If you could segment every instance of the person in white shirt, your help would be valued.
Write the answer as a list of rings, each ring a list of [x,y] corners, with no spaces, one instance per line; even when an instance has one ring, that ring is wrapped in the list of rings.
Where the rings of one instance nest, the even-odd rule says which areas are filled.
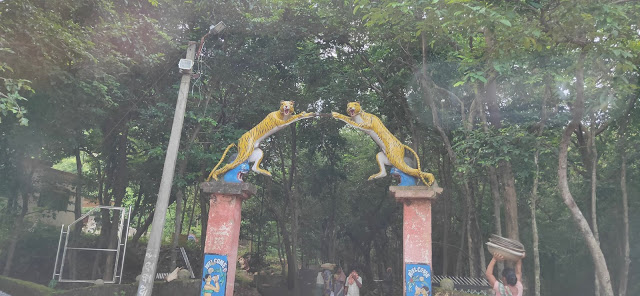
[[[355,269],[349,274],[345,286],[346,292],[345,296],[360,296],[360,289],[362,286],[362,279],[358,274]]]
[[[316,278],[316,287],[314,290],[314,296],[322,296],[323,292],[324,284],[324,280],[322,275],[322,271],[319,271]]]

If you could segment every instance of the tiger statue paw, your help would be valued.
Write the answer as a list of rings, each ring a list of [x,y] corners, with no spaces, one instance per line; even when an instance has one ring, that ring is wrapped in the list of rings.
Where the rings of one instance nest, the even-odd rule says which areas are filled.
[[[430,186],[434,183],[435,179],[432,174],[421,171],[419,159],[415,151],[408,146],[399,141],[384,125],[378,117],[372,114],[362,111],[361,107],[359,102],[349,102],[347,105],[347,116],[336,112],[332,112],[332,117],[341,120],[354,127],[368,134],[380,148],[382,151],[377,154],[376,157],[380,170],[379,172],[369,177],[369,180],[385,177],[387,173],[384,165],[389,165],[409,175],[419,179],[426,185]],[[417,163],[417,168],[410,167],[405,159],[405,151],[407,150],[411,152]]]
[[[241,136],[237,144],[233,143],[226,148],[219,162],[209,174],[207,180],[213,179],[217,181],[220,176],[233,169],[245,162],[253,163],[252,171],[271,177],[271,173],[259,167],[263,159],[264,152],[259,148],[260,142],[274,133],[299,120],[316,116],[316,113],[304,112],[294,115],[294,101],[281,101],[279,110],[269,113],[263,120],[250,130]],[[236,145],[238,151],[237,156],[233,161],[225,165],[219,169],[218,168],[224,159],[228,151]]]

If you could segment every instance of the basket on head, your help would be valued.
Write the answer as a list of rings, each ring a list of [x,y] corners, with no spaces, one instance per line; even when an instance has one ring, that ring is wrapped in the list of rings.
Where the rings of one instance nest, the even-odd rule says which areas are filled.
[[[330,270],[334,269],[335,265],[336,264],[330,263],[323,263],[321,266],[322,269],[326,269]]]
[[[494,234],[493,233],[486,244],[488,249],[491,254],[499,254],[503,256],[505,260],[513,261],[517,261],[521,259],[524,255],[525,250],[523,245],[518,241],[506,238]]]

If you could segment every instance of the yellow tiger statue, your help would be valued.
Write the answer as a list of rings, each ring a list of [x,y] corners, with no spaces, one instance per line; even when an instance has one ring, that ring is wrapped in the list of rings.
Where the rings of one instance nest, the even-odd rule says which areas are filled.
[[[332,112],[332,116],[337,119],[341,120],[368,134],[380,148],[382,151],[377,154],[376,157],[381,171],[369,177],[369,180],[385,177],[387,173],[384,165],[390,165],[407,174],[422,180],[423,183],[429,186],[435,181],[434,176],[430,173],[422,172],[420,166],[420,161],[415,151],[408,146],[403,144],[387,129],[379,118],[372,114],[362,111],[361,107],[359,102],[349,102],[347,105],[347,113],[349,117],[336,112]],[[409,150],[414,155],[417,165],[417,169],[408,165],[405,159],[405,150]]]
[[[235,143],[230,144],[224,152],[219,162],[210,173],[207,180],[213,179],[218,180],[219,176],[247,161],[253,163],[252,170],[263,175],[271,176],[271,173],[259,167],[264,155],[262,150],[259,147],[261,141],[292,123],[305,118],[313,117],[316,113],[303,112],[294,116],[294,101],[281,101],[279,110],[270,113],[258,124],[240,137],[237,146],[238,152],[236,159],[219,169],[218,168],[224,159],[229,149],[236,145]]]

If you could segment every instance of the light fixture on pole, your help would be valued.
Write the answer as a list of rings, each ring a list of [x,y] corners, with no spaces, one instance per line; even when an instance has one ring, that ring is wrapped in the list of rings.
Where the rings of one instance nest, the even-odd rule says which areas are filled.
[[[204,43],[205,38],[210,34],[218,34],[222,32],[226,27],[225,23],[221,21],[215,25],[211,25],[208,32],[201,39],[200,46],[197,53],[195,57],[199,57]],[[192,68],[194,64],[194,61],[189,59],[181,59],[178,64],[181,73],[186,74],[190,74]]]
[[[221,20],[218,24],[210,26],[210,30],[209,33],[217,34],[223,31],[226,27],[226,26]]]
[[[221,33],[227,26],[223,23],[225,22],[220,21],[219,23],[215,25],[211,25],[208,32],[202,37],[200,41],[200,45],[196,55],[196,58],[200,56],[205,40],[205,39],[209,34],[213,34],[215,35]]]

